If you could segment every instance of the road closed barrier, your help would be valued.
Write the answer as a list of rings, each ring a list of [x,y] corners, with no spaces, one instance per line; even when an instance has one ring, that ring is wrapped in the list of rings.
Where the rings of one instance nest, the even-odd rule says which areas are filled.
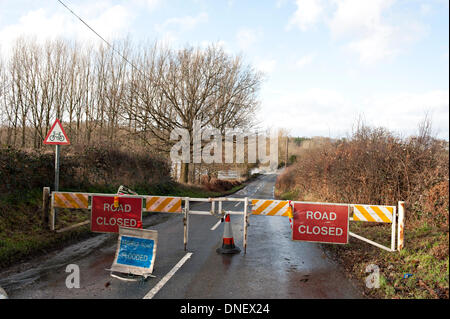
[[[182,213],[182,197],[154,196],[145,196],[146,204],[146,211],[155,212]]]
[[[142,212],[157,212],[182,213],[182,197],[177,197],[142,195],[138,195],[133,192],[124,193],[123,190],[128,188],[121,185],[117,194],[81,193],[83,192],[50,192],[49,187],[44,187],[43,196],[43,219],[45,223],[48,223],[50,230],[61,232],[91,223],[92,232],[118,232],[118,227],[140,227],[142,222]],[[91,217],[89,220],[82,222],[60,229],[56,229],[56,224],[57,214],[59,209],[67,209],[82,210],[91,212]],[[130,200],[135,204],[130,204],[126,198],[134,198],[140,200]],[[115,201],[122,203],[115,208]],[[94,197],[97,198],[94,205]],[[140,205],[140,211],[137,210]]]
[[[89,205],[89,195],[85,193],[74,193],[64,192],[54,193],[54,207],[61,208],[68,208],[87,209]]]
[[[289,205],[289,201],[283,200],[277,200],[255,199],[251,199],[252,207],[252,214],[256,215],[279,216],[289,216],[291,211],[291,206]]]
[[[265,199],[233,198],[229,197],[221,198],[198,198],[144,195],[131,195],[54,192],[50,193],[46,186],[43,193],[43,211],[49,210],[49,218],[43,218],[49,222],[51,230],[55,230],[56,209],[82,209],[91,211],[91,220],[58,230],[58,233],[90,222],[92,232],[118,232],[119,227],[142,228],[142,212],[183,213],[184,237],[184,245],[185,251],[188,241],[189,215],[193,214],[219,217],[223,219],[226,214],[230,215],[234,214],[243,215],[243,246],[245,255],[247,245],[248,221],[250,215],[289,217],[293,240],[338,244],[347,244],[349,236],[353,237],[388,251],[401,250],[404,246],[404,219],[405,213],[404,202],[399,202],[399,214],[397,222],[397,210],[396,206],[334,203],[320,203]],[[349,222],[375,222],[387,224],[391,224],[391,245],[388,247],[351,232],[349,228]],[[189,208],[191,202],[207,202],[212,205],[209,211],[197,211]],[[226,211],[222,209],[223,202],[238,202],[235,207],[241,202],[245,208],[238,211]],[[397,250],[394,244],[397,237]]]

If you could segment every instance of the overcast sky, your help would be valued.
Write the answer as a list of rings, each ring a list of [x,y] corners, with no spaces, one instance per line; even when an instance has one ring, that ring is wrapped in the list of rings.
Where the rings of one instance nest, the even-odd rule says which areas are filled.
[[[385,127],[403,136],[416,133],[418,124],[427,113],[432,120],[435,136],[449,140],[449,0],[259,0],[213,0],[166,0],[90,1],[61,0],[105,38],[114,39],[129,35],[135,42],[161,40],[177,48],[187,44],[202,46],[215,42],[232,54],[242,54],[247,62],[266,74],[260,95],[261,112],[254,115],[262,121],[264,127],[288,129],[291,135],[341,137],[350,133],[357,119],[361,117],[370,125]],[[62,36],[83,41],[98,41],[97,37],[56,0],[36,1],[0,0],[0,43],[3,54],[7,54],[13,40],[19,35],[31,34],[40,39]]]

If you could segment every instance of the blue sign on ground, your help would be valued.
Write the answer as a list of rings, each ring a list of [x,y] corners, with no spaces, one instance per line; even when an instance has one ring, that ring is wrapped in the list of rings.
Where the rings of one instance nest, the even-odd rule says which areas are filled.
[[[155,241],[152,239],[138,238],[126,236],[121,236],[120,245],[117,261],[117,264],[146,268],[150,268],[154,257],[154,249]]]

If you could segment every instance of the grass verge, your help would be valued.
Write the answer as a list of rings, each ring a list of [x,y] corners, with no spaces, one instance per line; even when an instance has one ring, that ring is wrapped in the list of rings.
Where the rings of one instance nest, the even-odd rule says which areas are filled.
[[[449,228],[437,228],[421,221],[415,222],[407,219],[405,223],[405,246],[402,251],[389,252],[352,237],[350,237],[348,245],[340,245],[322,244],[323,249],[330,253],[330,255],[344,267],[348,276],[354,279],[359,284],[364,295],[369,298],[382,299],[436,299],[449,298]],[[385,246],[390,247],[391,229],[391,224],[355,222],[350,222],[350,231]],[[298,200],[299,192],[294,189],[284,192],[276,191],[277,198],[287,200]],[[366,281],[374,272],[370,269],[370,265],[375,265],[379,272],[379,288],[372,284],[366,285]],[[313,196],[306,196],[308,200],[315,201]]]
[[[434,299],[449,298],[449,236],[448,229],[436,229],[425,224],[421,225],[410,225],[405,227],[405,247],[402,251],[390,252],[381,249],[351,237],[349,245],[321,245],[329,252],[343,265],[349,275],[360,283],[366,297],[380,299]],[[360,223],[352,222],[351,231],[359,235],[383,244],[390,235],[390,225]],[[374,272],[369,269],[371,264],[377,266],[379,271],[379,287],[372,285],[366,285],[366,281]]]

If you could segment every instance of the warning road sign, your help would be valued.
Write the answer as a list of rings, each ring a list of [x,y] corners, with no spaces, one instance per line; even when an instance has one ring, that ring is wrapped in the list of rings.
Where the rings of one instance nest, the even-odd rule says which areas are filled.
[[[70,143],[68,138],[59,120],[60,119],[56,119],[43,143],[45,144],[52,145],[69,145]]]
[[[343,244],[348,243],[348,233],[349,211],[349,207],[345,205],[317,204],[294,203],[294,213],[292,235],[293,240],[328,243]]]
[[[118,206],[114,205],[114,196],[92,196],[91,223],[91,231],[93,232],[118,233],[119,226],[133,228],[142,228],[142,198],[124,197],[119,196]]]

